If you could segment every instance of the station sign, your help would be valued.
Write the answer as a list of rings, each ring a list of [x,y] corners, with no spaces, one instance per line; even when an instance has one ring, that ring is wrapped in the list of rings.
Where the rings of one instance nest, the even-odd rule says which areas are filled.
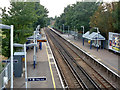
[[[28,81],[46,81],[46,77],[30,77],[29,76]]]

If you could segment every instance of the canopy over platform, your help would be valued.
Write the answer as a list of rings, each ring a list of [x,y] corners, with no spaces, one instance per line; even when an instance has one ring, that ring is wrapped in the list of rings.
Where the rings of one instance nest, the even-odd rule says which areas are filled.
[[[82,37],[88,39],[90,34],[90,31],[87,31],[85,34],[84,33]]]
[[[93,32],[89,35],[88,39],[93,40],[97,40],[95,39],[100,40],[105,40],[105,38],[99,33]]]
[[[82,38],[83,36],[83,47],[84,45],[84,38],[88,39],[89,41],[90,39],[90,50],[92,47],[93,44],[96,48],[97,46],[97,52],[98,50],[99,45],[101,48],[101,41],[106,39],[99,33],[95,32],[92,32],[90,35],[90,31],[88,31],[84,34],[83,34]],[[103,44],[103,49],[104,47],[104,42]],[[93,41],[95,42],[92,42]]]
[[[11,29],[11,26],[2,24],[0,24],[0,29]]]
[[[37,36],[37,41],[40,42],[46,42],[47,40],[41,36],[41,34],[40,34],[36,36],[35,35],[35,40]],[[29,37],[28,36],[27,40],[34,40],[34,35]]]
[[[38,40],[41,39],[42,36],[39,34],[39,35],[33,35],[27,38],[27,40],[34,40],[34,36],[35,36],[35,39],[37,39]],[[37,38],[36,38],[37,37]]]
[[[88,30],[85,34],[84,33],[82,37],[90,40],[105,40],[105,39],[99,32],[99,34],[95,32],[93,32],[90,34],[89,35],[90,32]]]

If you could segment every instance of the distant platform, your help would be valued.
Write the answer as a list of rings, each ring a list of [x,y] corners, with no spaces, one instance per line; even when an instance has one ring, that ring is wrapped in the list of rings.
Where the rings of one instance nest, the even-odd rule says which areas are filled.
[[[53,29],[51,29],[61,36],[75,45],[79,47],[87,53],[91,55],[91,56],[95,58],[100,62],[110,69],[117,74],[120,73],[120,67],[119,69],[120,65],[120,61],[119,60],[120,56],[119,55],[109,51],[109,50],[104,49],[100,49],[97,51],[95,47],[92,47],[92,49],[90,49],[90,44],[89,46],[88,42],[84,42],[85,45],[83,47],[83,43],[81,39],[76,40],[75,41],[74,36],[70,35],[68,37],[68,34],[61,34]]]

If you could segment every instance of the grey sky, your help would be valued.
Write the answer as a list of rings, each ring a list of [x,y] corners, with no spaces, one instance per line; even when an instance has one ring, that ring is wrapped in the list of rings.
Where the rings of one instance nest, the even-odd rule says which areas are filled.
[[[68,6],[67,5],[76,3],[76,1],[86,1],[84,0],[40,0],[40,3],[47,8],[49,12],[48,15],[49,17],[53,17],[58,16],[62,13],[63,13],[64,8]],[[5,7],[9,7],[10,5],[10,0],[0,0],[0,7],[3,7],[1,8]],[[119,0],[103,0],[104,2],[117,1]],[[89,1],[96,1],[94,0],[86,0]]]

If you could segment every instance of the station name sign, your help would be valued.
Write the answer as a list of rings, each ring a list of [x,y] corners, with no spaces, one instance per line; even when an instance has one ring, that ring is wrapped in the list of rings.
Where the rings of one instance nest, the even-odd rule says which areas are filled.
[[[46,81],[46,77],[30,77],[29,76],[28,81]]]
[[[10,63],[12,61],[8,60],[2,60],[2,63]],[[18,63],[18,60],[13,60],[14,63]]]

